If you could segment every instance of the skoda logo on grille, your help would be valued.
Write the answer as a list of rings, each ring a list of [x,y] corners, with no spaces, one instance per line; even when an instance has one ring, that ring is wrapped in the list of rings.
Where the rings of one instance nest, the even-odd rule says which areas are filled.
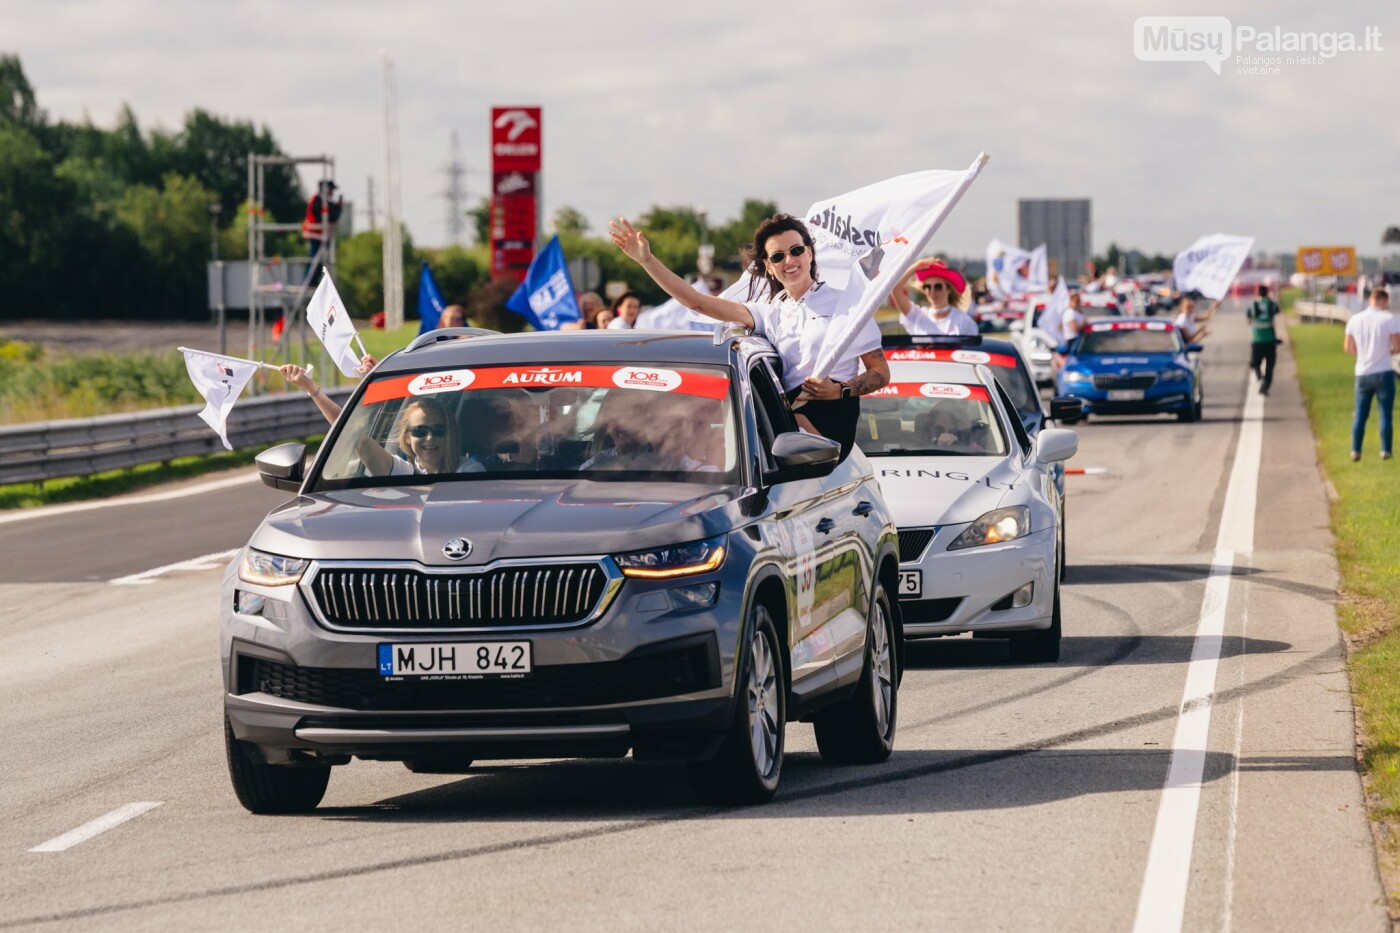
[[[469,556],[472,550],[472,541],[461,538],[454,538],[447,541],[442,548],[442,552],[447,559],[456,560],[461,560]]]

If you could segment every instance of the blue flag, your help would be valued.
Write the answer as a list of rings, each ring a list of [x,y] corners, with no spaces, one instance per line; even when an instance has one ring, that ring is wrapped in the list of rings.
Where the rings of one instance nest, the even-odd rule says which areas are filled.
[[[441,314],[446,305],[445,301],[426,261],[424,261],[421,268],[418,301],[418,312],[420,319],[420,335],[437,328]]]
[[[559,239],[556,235],[531,263],[524,281],[506,303],[508,309],[525,317],[537,330],[557,330],[562,323],[580,320],[581,316]]]

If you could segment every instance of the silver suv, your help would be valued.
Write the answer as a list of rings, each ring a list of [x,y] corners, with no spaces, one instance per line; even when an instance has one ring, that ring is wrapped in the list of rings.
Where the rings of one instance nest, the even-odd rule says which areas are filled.
[[[228,766],[237,798],[253,813],[305,811],[320,803],[332,768],[356,758],[403,761],[411,770],[457,774],[479,759],[633,755],[686,761],[697,796],[708,802],[760,802],[779,786],[787,719],[812,720],[825,760],[877,763],[890,755],[895,733],[902,633],[893,594],[898,580],[897,534],[866,459],[858,450],[842,462],[835,442],[798,432],[780,391],[779,361],[769,343],[732,329],[698,334],[628,331],[464,337],[468,331],[435,331],[385,360],[357,390],[309,467],[301,444],[280,445],[257,458],[264,482],[299,494],[269,514],[225,574],[221,627]]]

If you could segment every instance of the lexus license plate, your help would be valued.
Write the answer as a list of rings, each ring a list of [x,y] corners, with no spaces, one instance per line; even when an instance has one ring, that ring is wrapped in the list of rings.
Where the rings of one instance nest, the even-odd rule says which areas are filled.
[[[1108,390],[1107,395],[1109,401],[1139,401],[1144,399],[1144,390],[1140,389],[1118,389],[1114,390]]]
[[[904,598],[917,598],[922,596],[922,572],[918,570],[900,570],[899,576],[898,596]]]
[[[398,644],[382,643],[378,645],[378,672],[381,677],[392,679],[408,678],[442,680],[484,679],[490,677],[515,678],[527,676],[532,670],[531,644],[527,642],[473,642],[469,643],[422,643]]]

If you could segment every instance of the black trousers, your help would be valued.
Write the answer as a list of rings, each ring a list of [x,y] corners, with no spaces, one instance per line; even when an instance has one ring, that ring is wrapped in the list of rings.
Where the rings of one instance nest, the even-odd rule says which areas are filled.
[[[858,398],[825,401],[812,399],[794,409],[794,413],[804,416],[819,435],[838,441],[841,445],[841,459],[845,460],[854,446],[861,404]],[[787,396],[790,403],[794,402],[802,387],[788,391]]]
[[[1267,343],[1257,342],[1251,343],[1251,368],[1260,380],[1260,392],[1268,392],[1271,387],[1277,352],[1277,340]]]

